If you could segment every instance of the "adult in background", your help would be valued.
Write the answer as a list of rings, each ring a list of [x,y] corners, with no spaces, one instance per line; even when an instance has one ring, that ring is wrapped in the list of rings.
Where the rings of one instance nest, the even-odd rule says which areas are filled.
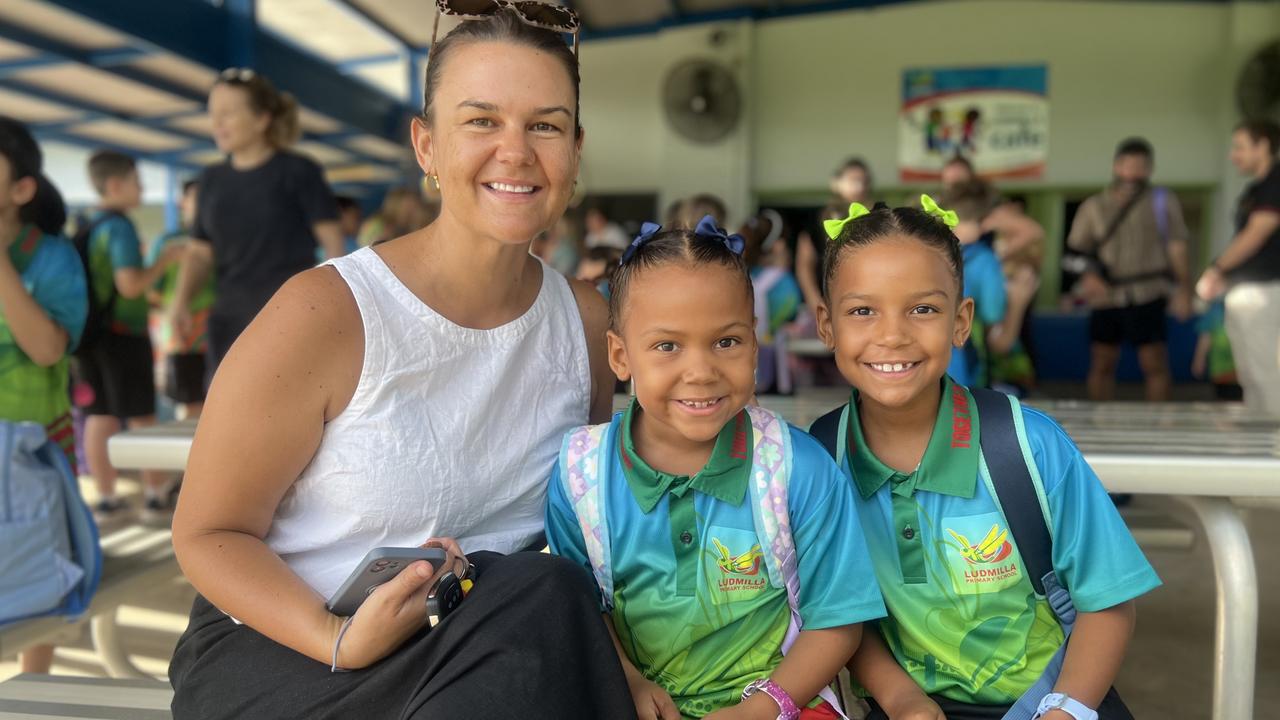
[[[248,68],[231,68],[222,73],[210,93],[208,107],[215,143],[228,158],[200,174],[197,213],[175,293],[172,311],[177,336],[190,335],[192,322],[191,303],[212,270],[216,281],[216,299],[208,320],[209,374],[210,378],[233,343],[270,298],[291,276],[315,265],[317,242],[329,258],[342,256],[345,247],[336,203],[317,163],[287,149],[300,135],[297,101],[289,94],[279,92],[267,78]]]
[[[1091,363],[1087,382],[1090,400],[1111,400],[1115,394],[1115,376],[1123,343],[1135,345],[1144,380],[1147,401],[1167,401],[1171,382],[1166,340],[1166,311],[1183,321],[1190,316],[1191,291],[1188,266],[1187,231],[1177,197],[1167,189],[1150,185],[1154,155],[1151,145],[1139,137],[1120,142],[1113,160],[1113,181],[1107,189],[1086,199],[1077,211],[1068,236],[1068,247],[1085,259],[1077,289],[1090,304]]]
[[[1226,327],[1246,405],[1280,417],[1280,164],[1276,161],[1280,146],[1280,126],[1271,121],[1247,121],[1238,125],[1232,136],[1231,161],[1242,174],[1253,179],[1239,199],[1235,220],[1236,233],[1229,245],[1204,273],[1197,284],[1197,292],[1207,301],[1225,294]]]
[[[442,212],[429,226],[297,275],[287,282],[246,330],[215,379],[196,433],[174,523],[174,552],[199,596],[170,668],[176,718],[634,718],[632,701],[588,571],[572,562],[523,549],[542,547],[546,481],[568,429],[610,418],[614,378],[605,356],[606,306],[592,287],[568,281],[528,252],[532,239],[559,221],[572,194],[581,148],[577,59],[556,30],[577,30],[576,15],[558,6],[525,3],[466,21],[431,47],[423,113],[411,126],[418,163],[441,189]],[[372,592],[349,619],[332,614],[324,604],[372,547],[426,544],[444,547],[451,558],[436,568],[420,561]],[[475,585],[456,611],[428,632],[426,593],[443,571],[473,577]]]

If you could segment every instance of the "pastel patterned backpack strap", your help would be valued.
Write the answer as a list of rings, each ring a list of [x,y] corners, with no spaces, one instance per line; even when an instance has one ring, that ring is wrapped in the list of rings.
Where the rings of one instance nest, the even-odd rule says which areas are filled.
[[[781,649],[783,654],[788,653],[802,629],[802,619],[799,610],[799,593],[800,585],[797,554],[790,524],[788,485],[792,470],[792,452],[789,427],[780,414],[752,405],[748,409],[753,431],[753,452],[751,478],[749,484],[755,527],[765,549],[765,563],[773,587],[785,587],[791,618]],[[840,700],[831,687],[825,687],[819,695],[845,718]]]
[[[560,479],[578,520],[590,564],[606,607],[612,608],[613,586],[610,539],[605,508],[605,476],[609,466],[607,451],[612,445],[618,418],[612,422],[593,426],[578,427],[567,435],[561,449],[560,464]]]

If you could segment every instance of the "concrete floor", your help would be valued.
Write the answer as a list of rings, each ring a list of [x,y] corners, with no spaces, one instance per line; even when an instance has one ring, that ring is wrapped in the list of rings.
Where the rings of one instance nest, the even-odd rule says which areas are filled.
[[[1211,705],[1215,588],[1212,562],[1205,542],[1199,535],[1191,550],[1148,550],[1148,556],[1166,584],[1140,600],[1137,632],[1117,686],[1137,718],[1208,719]],[[1246,510],[1245,515],[1253,544],[1260,587],[1260,613],[1255,700],[1255,718],[1280,718],[1280,648],[1280,510]],[[127,647],[139,668],[163,678],[172,649],[184,626],[194,591],[183,581],[154,588],[120,613],[120,620]],[[77,675],[100,675],[104,674],[85,635],[79,642],[57,649],[54,672]],[[1194,528],[1195,520],[1174,501],[1157,497],[1139,497],[1134,500],[1135,511],[1172,515]],[[17,673],[17,664],[12,657],[0,663],[0,681]]]

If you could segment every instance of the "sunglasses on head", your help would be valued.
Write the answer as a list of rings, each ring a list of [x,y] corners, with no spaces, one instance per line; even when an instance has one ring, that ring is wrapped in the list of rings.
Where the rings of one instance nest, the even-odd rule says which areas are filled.
[[[511,10],[526,24],[556,32],[573,34],[572,52],[577,56],[580,24],[577,14],[570,9],[559,5],[533,0],[436,0],[437,11],[431,43],[433,47],[437,38],[440,15],[447,15],[468,19],[480,19],[504,10]]]
[[[219,75],[220,80],[230,82],[236,82],[247,83],[252,81],[256,76],[256,72],[250,68],[243,68],[231,67],[223,70]]]

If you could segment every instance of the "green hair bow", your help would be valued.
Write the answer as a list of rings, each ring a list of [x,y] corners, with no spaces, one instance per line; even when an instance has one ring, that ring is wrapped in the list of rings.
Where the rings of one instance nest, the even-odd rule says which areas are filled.
[[[941,221],[950,228],[954,229],[959,224],[959,219],[957,213],[953,211],[942,209],[928,194],[922,194],[920,200],[922,208],[925,212]]]
[[[850,222],[862,216],[870,214],[870,211],[860,203],[855,202],[850,204],[848,216],[843,219],[829,219],[824,221],[823,226],[829,238],[833,240],[838,238],[846,225]]]

